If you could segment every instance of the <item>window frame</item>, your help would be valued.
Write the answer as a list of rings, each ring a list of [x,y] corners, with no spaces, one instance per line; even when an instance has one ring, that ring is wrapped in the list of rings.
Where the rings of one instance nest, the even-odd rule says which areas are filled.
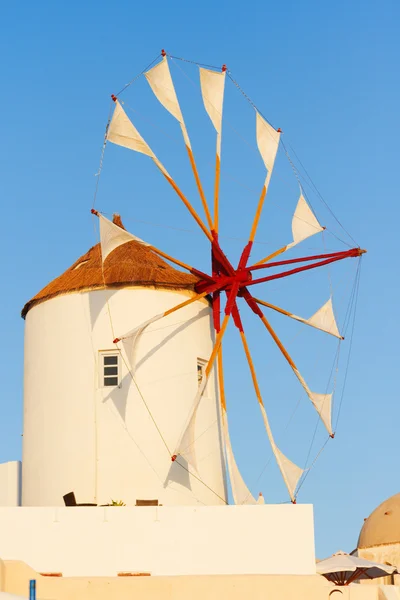
[[[121,361],[120,352],[117,350],[99,350],[99,387],[103,389],[107,389],[120,388],[122,379],[121,376]],[[105,357],[116,357],[117,359],[116,364],[105,364]],[[106,374],[104,370],[107,368],[117,367],[117,374]],[[109,379],[117,377],[117,384],[106,385],[105,383],[106,379]]]
[[[200,357],[197,357],[196,364],[197,384],[198,388],[199,388],[203,379],[205,375],[205,370],[208,361]],[[199,377],[199,371],[200,371],[202,375],[200,380]]]

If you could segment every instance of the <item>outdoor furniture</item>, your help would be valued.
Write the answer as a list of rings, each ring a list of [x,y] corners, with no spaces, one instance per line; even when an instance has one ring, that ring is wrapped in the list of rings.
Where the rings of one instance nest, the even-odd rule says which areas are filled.
[[[330,557],[317,563],[316,567],[317,573],[321,574],[327,579],[337,585],[348,585],[353,582],[360,579],[373,579],[397,573],[396,567],[388,565],[372,562],[357,556],[353,556],[341,551],[340,551]]]
[[[74,492],[70,492],[63,496],[65,506],[69,507],[74,506],[97,506],[97,504],[93,503],[77,503],[76,500]]]

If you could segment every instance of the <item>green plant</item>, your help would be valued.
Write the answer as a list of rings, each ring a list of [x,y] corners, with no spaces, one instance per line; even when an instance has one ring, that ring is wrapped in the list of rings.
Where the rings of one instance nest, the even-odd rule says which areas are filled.
[[[110,502],[109,506],[126,506],[126,504],[121,500],[117,501],[115,500],[111,500],[111,504]]]

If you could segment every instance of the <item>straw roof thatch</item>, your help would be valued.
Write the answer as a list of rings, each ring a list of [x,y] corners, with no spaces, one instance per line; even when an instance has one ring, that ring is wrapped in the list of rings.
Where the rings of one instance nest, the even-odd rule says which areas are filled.
[[[101,248],[99,243],[93,247],[60,276],[56,278],[25,304],[21,314],[24,319],[29,310],[37,304],[63,294],[98,289],[132,286],[148,286],[173,289],[184,289],[193,290],[198,278],[188,273],[177,270],[154,253],[151,249],[136,242],[132,241],[120,246],[107,257],[104,266],[104,280],[102,267]],[[117,214],[112,221],[123,228],[122,222]]]

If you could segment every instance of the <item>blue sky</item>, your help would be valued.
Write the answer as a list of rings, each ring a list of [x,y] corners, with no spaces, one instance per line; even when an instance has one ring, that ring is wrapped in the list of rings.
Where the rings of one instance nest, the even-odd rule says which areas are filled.
[[[328,444],[300,491],[299,501],[315,503],[317,554],[322,557],[339,549],[352,550],[364,518],[384,499],[398,491],[399,415],[398,369],[399,359],[398,278],[397,249],[399,213],[398,172],[399,95],[398,66],[400,56],[398,39],[399,5],[394,1],[335,2],[169,3],[136,3],[116,0],[112,3],[91,2],[13,2],[1,7],[2,143],[0,147],[3,263],[1,314],[3,382],[0,400],[0,461],[20,458],[22,420],[23,328],[20,310],[26,301],[96,242],[90,212],[102,139],[110,103],[108,99],[164,49],[175,55],[214,65],[225,64],[265,115],[284,131],[284,140],[293,146],[326,200],[357,242],[368,249],[363,265],[349,373],[336,439]],[[109,213],[121,212],[127,228],[177,256],[206,270],[208,248],[183,210],[145,159],[113,146],[107,149],[97,207]],[[232,433],[239,464],[254,494],[262,489],[268,501],[287,500],[273,464],[259,478],[269,454],[244,362],[239,355],[237,338],[232,330],[228,336],[227,371]],[[285,449],[293,460],[304,461],[316,421],[303,398],[295,423],[285,430],[285,422],[301,393],[265,331],[246,316],[246,324],[269,408]],[[247,235],[263,171],[259,159],[232,131],[225,129],[223,154],[229,166],[222,184],[221,242],[234,259],[239,253]],[[296,181],[281,152],[253,256],[290,240],[290,215],[298,196]],[[176,62],[171,65],[208,189],[212,180],[209,162],[215,140],[190,79],[197,83],[195,66]],[[274,323],[295,356],[300,358],[310,381],[326,381],[335,347],[313,332],[292,340],[298,330],[276,318]],[[327,272],[261,291],[264,298],[279,302],[286,308],[308,317],[329,295]],[[128,106],[180,139],[175,125],[150,96],[142,78],[122,96]],[[181,182],[194,197],[190,174],[179,143],[173,145],[144,120],[142,125],[163,157],[167,156]],[[227,90],[226,113],[236,129],[254,146],[253,112],[232,85]],[[344,290],[338,305],[339,316],[345,313],[348,285],[355,273],[354,263],[330,269],[334,290]],[[320,221],[338,235],[339,227],[315,196],[309,195]],[[344,246],[326,233],[326,247],[341,250]],[[315,455],[325,438],[319,429],[311,455]],[[321,248],[321,241],[305,245],[304,251]],[[320,353],[326,364],[315,366]]]

